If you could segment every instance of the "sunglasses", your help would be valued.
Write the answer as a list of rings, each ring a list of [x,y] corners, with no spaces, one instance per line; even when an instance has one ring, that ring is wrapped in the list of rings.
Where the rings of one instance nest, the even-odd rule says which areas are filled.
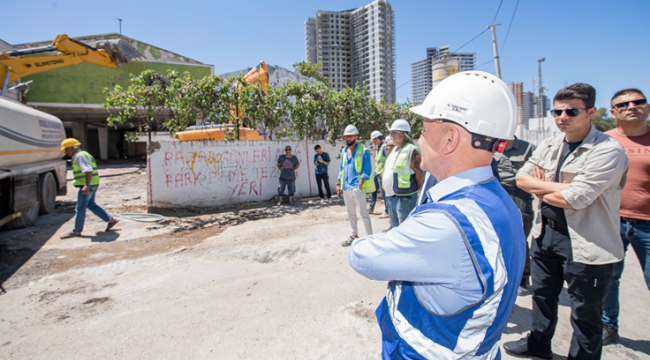
[[[288,148],[284,150],[286,151],[284,152],[288,151],[292,151],[292,149]]]
[[[572,108],[568,108],[566,109],[550,109],[551,113],[555,116],[561,116],[563,112],[566,112],[567,116],[572,117],[576,117],[579,113],[579,112],[583,110],[587,110],[587,108],[583,109]]]
[[[647,99],[639,99],[637,100],[631,101],[618,103],[613,105],[620,111],[625,111],[630,106],[628,105],[632,103],[636,106],[640,106],[646,104],[647,104]]]

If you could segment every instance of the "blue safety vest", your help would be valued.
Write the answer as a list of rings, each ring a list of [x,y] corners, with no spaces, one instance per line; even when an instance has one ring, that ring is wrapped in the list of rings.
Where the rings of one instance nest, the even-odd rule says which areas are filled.
[[[500,359],[500,337],[506,327],[517,296],[517,289],[522,276],[525,259],[525,239],[521,218],[516,206],[497,180],[493,180],[464,188],[448,195],[436,202],[418,206],[410,215],[432,211],[447,213],[457,223],[483,289],[483,296],[476,303],[467,305],[459,302],[458,310],[453,314],[436,314],[436,308],[446,307],[457,298],[449,290],[436,284],[405,281],[391,282],[385,298],[377,309],[377,318],[382,331],[383,343],[383,359],[403,358],[407,359]]]

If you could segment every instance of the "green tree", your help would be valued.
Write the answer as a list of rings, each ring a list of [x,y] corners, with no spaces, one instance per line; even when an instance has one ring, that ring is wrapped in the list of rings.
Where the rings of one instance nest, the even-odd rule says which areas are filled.
[[[299,72],[303,75],[309,77],[314,78],[320,82],[324,83],[328,87],[330,84],[329,80],[321,74],[320,70],[322,69],[323,64],[321,63],[314,64],[305,61],[301,61],[293,64],[294,69]]]
[[[617,127],[616,120],[609,116],[609,110],[603,107],[597,109],[596,113],[592,119],[592,124],[599,130],[604,132],[616,127]]]

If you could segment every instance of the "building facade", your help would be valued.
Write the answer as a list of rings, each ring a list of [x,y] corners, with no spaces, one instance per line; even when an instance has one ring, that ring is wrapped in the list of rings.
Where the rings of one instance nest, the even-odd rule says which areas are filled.
[[[31,107],[56,116],[63,121],[67,136],[77,138],[90,153],[97,159],[119,158],[146,155],[145,147],[124,141],[125,133],[133,131],[131,124],[121,124],[114,128],[109,128],[107,123],[108,111],[101,106],[106,100],[105,88],[112,88],[117,85],[127,88],[130,83],[131,74],[137,75],[149,69],[165,75],[169,69],[181,73],[187,71],[197,78],[214,74],[214,67],[150,44],[116,33],[103,34],[75,37],[77,41],[93,46],[99,41],[121,39],[126,41],[139,50],[142,56],[117,68],[110,68],[83,63],[51,70],[23,77],[22,82],[32,81],[29,86],[29,93],[21,100]],[[51,41],[11,45],[12,49],[28,49],[49,45]]]
[[[433,87],[433,74],[432,69],[435,64],[450,59],[454,59],[457,67],[456,71],[460,72],[465,71],[475,70],[476,65],[475,60],[475,53],[462,53],[449,51],[449,44],[438,48],[427,48],[425,58],[411,63],[412,100],[417,104],[421,104]]]
[[[305,20],[305,40],[306,60],[312,63],[322,63],[322,73],[330,82],[330,88],[334,90],[343,90],[346,86],[353,87],[358,84],[367,88],[369,96],[377,100],[383,99],[390,103],[395,102],[395,51],[394,13],[389,2],[384,0],[376,0],[371,3],[359,8],[341,11],[318,11],[316,17]]]

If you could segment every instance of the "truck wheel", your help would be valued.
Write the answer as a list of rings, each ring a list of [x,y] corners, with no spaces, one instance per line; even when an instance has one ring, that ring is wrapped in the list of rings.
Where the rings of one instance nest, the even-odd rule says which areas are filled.
[[[40,176],[41,196],[40,201],[39,214],[48,214],[53,211],[56,205],[56,182],[52,173],[48,172]]]
[[[22,212],[20,217],[17,218],[6,224],[7,229],[19,229],[29,227],[35,225],[38,218],[39,210],[39,203],[33,207],[27,210]]]

